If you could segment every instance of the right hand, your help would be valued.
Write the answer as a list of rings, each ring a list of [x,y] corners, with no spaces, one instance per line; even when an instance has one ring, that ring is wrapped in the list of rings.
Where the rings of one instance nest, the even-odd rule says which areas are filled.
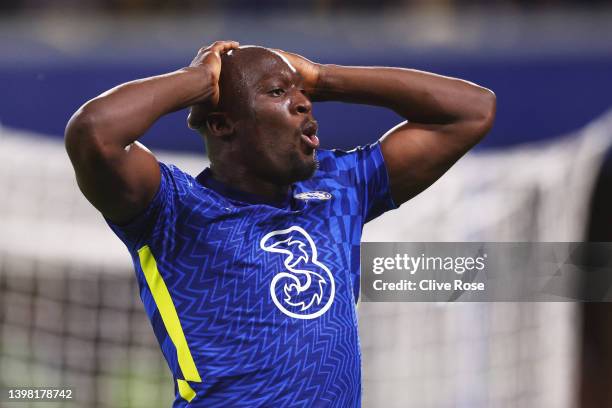
[[[217,41],[206,47],[201,48],[196,56],[191,63],[189,67],[198,68],[204,68],[210,75],[212,82],[212,94],[199,103],[192,106],[188,121],[190,127],[196,129],[202,126],[206,118],[206,113],[215,109],[218,105],[220,93],[218,81],[219,81],[221,70],[221,54],[225,53],[231,50],[239,47],[239,43],[235,41]]]

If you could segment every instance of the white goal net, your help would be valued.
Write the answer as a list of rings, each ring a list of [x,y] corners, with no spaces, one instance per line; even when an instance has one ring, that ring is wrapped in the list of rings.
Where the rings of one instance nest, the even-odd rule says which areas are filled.
[[[78,191],[62,141],[0,127],[0,183],[5,193],[0,201],[0,385],[43,386],[63,385],[75,388],[76,406],[86,407],[169,407],[173,398],[173,384],[139,300],[130,259],[127,251]],[[579,322],[577,305],[569,303],[473,303],[469,304],[389,303],[360,303],[358,308],[363,359],[363,407],[570,407],[574,405]],[[601,158],[612,139],[612,113],[573,135],[542,144],[468,155],[430,189],[396,211],[387,214],[365,226],[364,241],[582,241],[589,199]],[[196,175],[206,163],[204,156],[159,154],[160,158]],[[61,407],[61,403],[36,403],[31,406]]]

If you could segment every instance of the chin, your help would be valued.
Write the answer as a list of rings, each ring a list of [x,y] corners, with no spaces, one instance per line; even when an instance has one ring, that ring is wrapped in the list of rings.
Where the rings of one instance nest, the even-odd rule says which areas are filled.
[[[292,160],[292,164],[290,173],[291,175],[291,183],[306,180],[311,178],[319,167],[319,163],[316,157],[316,150],[312,156],[305,158],[307,159],[302,158],[297,160]]]

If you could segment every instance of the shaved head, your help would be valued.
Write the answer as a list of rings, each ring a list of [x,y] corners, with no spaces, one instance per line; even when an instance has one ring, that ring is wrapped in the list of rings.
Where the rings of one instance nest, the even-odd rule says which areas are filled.
[[[216,111],[228,113],[235,117],[243,116],[248,108],[248,91],[264,76],[280,65],[285,66],[292,72],[296,74],[296,70],[284,56],[273,50],[264,47],[246,45],[221,55],[222,67],[219,83],[220,98]],[[188,124],[191,128],[204,131],[204,125],[207,119],[197,107],[193,107],[188,119]]]
[[[226,54],[222,55],[222,69],[219,82],[220,92],[220,97],[218,109],[220,111],[241,115],[245,113],[244,110],[248,101],[248,92],[255,87],[260,80],[280,65],[284,65],[293,72],[296,72],[295,68],[283,57],[278,53],[267,48],[256,46],[245,46],[230,51]]]
[[[221,55],[221,70],[219,80],[219,101],[214,112],[207,113],[205,118],[197,115],[197,109],[193,108],[189,120],[190,125],[205,135],[206,148],[213,172],[229,174],[221,168],[229,163],[240,166],[243,177],[247,174],[277,185],[288,185],[294,181],[308,179],[316,169],[317,164],[315,150],[304,133],[313,134],[316,129],[311,110],[311,103],[303,87],[303,78],[282,54],[270,49],[256,46],[243,46]]]

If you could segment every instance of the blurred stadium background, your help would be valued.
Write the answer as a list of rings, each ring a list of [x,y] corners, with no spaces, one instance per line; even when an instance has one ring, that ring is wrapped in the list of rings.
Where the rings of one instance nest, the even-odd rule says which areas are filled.
[[[199,47],[221,38],[291,50],[323,63],[405,66],[468,79],[493,89],[498,97],[498,121],[487,139],[430,189],[394,213],[387,214],[366,226],[364,240],[377,241],[612,241],[612,153],[612,7],[606,1],[360,0],[251,1],[58,0],[12,0],[0,2],[0,180],[4,193],[0,205],[0,386],[74,386],[76,403],[36,403],[32,407],[169,407],[173,396],[173,384],[141,306],[128,253],[79,193],[61,138],[68,117],[86,100],[119,83],[176,69],[189,63]],[[514,303],[406,304],[362,303],[358,306],[363,358],[363,407],[612,407],[612,306],[594,303]],[[315,106],[323,146],[346,148],[373,141],[399,120],[394,114],[375,108],[328,103]],[[162,160],[173,162],[195,175],[207,162],[200,139],[185,127],[186,112],[178,112],[160,120],[143,140]],[[28,407],[0,401],[1,407]]]

